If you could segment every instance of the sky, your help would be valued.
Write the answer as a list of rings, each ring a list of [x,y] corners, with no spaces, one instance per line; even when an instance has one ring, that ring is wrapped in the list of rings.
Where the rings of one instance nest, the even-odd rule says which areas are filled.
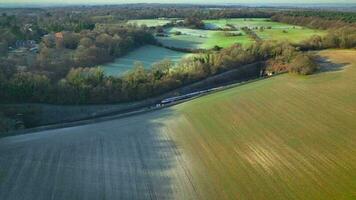
[[[308,4],[331,3],[335,4],[350,3],[355,3],[356,5],[356,0],[293,0],[252,0],[62,0],[58,1],[48,0],[0,0],[0,5],[1,3],[10,4],[54,4],[52,3],[59,4],[112,4],[135,3],[182,3],[205,4],[227,4],[231,3],[236,4],[282,4],[287,3],[300,4],[304,4],[308,3]]]

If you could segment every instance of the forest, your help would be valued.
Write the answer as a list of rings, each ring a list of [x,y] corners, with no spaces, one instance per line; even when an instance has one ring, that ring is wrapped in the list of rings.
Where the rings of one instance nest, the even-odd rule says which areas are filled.
[[[312,63],[313,59],[307,51],[311,50],[331,48],[356,48],[356,34],[354,21],[355,13],[335,13],[326,11],[322,14],[310,15],[308,11],[289,12],[285,11],[278,15],[276,10],[256,9],[234,9],[228,8],[214,9],[179,7],[115,7],[94,7],[84,8],[55,8],[28,10],[4,10],[0,18],[1,39],[0,78],[0,103],[41,103],[64,104],[101,104],[127,102],[139,100],[158,95],[220,73],[259,61],[266,61],[267,69],[275,73],[286,71],[302,74],[310,74],[316,70]],[[168,60],[163,60],[154,64],[151,69],[144,68],[140,63],[136,63],[132,70],[124,75],[119,77],[105,75],[102,69],[95,67],[124,55],[141,46],[149,44],[158,44],[154,36],[163,27],[149,27],[123,23],[129,19],[140,19],[163,17],[175,18],[180,17],[184,19],[182,25],[189,28],[198,29],[204,29],[204,19],[211,19],[244,17],[270,17],[272,21],[285,23],[319,29],[327,29],[328,33],[323,36],[313,36],[297,44],[293,44],[285,41],[261,40],[251,28],[246,27],[241,29],[247,34],[251,36],[256,42],[246,47],[238,44],[226,48],[216,47],[205,51],[194,57],[183,59],[176,64]],[[35,40],[38,44],[38,48],[33,52],[14,54],[9,51],[18,40]]]

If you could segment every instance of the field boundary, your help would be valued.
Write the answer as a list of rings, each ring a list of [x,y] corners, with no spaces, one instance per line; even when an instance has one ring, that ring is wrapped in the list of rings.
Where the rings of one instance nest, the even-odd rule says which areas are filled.
[[[111,120],[124,118],[134,116],[159,110],[170,107],[190,101],[194,100],[198,98],[227,90],[248,84],[274,77],[285,73],[280,73],[270,76],[259,77],[259,78],[241,82],[228,84],[224,86],[217,87],[216,89],[206,93],[201,94],[185,99],[177,101],[161,106],[157,106],[153,105],[146,107],[138,109],[137,110],[124,113],[104,116],[100,116],[93,118],[89,119],[85,119],[71,122],[67,122],[55,124],[41,126],[27,129],[12,131],[2,134],[0,138],[5,137],[35,133],[37,132],[50,130],[67,128],[85,125],[94,123],[98,123]],[[215,88],[210,88],[213,89]]]

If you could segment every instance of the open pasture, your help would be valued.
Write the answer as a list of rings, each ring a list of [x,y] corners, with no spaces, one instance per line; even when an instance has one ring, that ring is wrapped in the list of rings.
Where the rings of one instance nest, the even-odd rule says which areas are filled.
[[[168,37],[156,37],[159,42],[166,46],[180,48],[195,49],[199,49],[208,39],[209,31],[207,30],[201,30],[185,28],[175,27],[173,28],[169,28],[165,30],[168,35]],[[180,32],[180,34],[174,34],[178,32]]]
[[[266,29],[262,31],[258,30],[255,30],[256,33],[261,39],[266,40],[275,40],[279,41],[284,40],[294,43],[297,43],[307,39],[313,36],[314,35],[319,35],[321,36],[326,34],[326,31],[321,30],[317,30],[305,28],[289,28],[287,29]]]
[[[165,48],[149,45],[147,45],[136,50],[122,57],[117,59],[113,62],[101,66],[103,69],[106,75],[110,75],[114,76],[121,75],[130,70],[134,67],[135,63],[138,62],[143,64],[145,68],[150,68],[151,65],[164,59],[168,59],[173,61],[177,61],[184,57],[190,54],[170,50]]]
[[[146,25],[148,27],[164,26],[165,25],[169,23],[173,20],[175,19],[138,19],[136,20],[130,20],[126,23],[131,24],[135,24],[139,26]]]
[[[246,18],[248,19],[240,18],[234,18],[232,19],[205,20],[205,22],[208,27],[223,28],[228,28],[227,24],[233,25],[235,28],[239,29],[243,27],[248,27],[252,29],[261,39],[266,40],[286,40],[293,43],[297,43],[307,39],[314,35],[322,35],[326,34],[326,31],[310,29],[308,28],[292,25],[278,22],[274,22],[269,19],[265,18]],[[259,30],[260,27],[263,27],[265,29],[263,31]]]
[[[254,41],[243,33],[239,31],[232,31],[228,32],[211,30],[201,30],[185,28],[180,28],[176,27],[174,28],[170,28],[166,30],[168,37],[157,37],[158,41],[159,41],[166,46],[181,48],[196,49],[207,49],[212,48],[217,45],[221,47],[228,47],[236,43],[239,43],[243,45],[249,45]],[[228,34],[235,34],[240,33],[243,35],[239,36],[233,35]],[[176,32],[180,32],[182,34],[177,35]]]
[[[254,41],[240,30],[243,27],[250,27],[262,40],[285,40],[293,43],[297,43],[307,39],[314,35],[322,35],[326,34],[326,31],[319,30],[315,30],[298,26],[291,25],[283,23],[275,22],[265,18],[258,18],[240,19],[235,18],[231,19],[205,20],[207,27],[217,27],[212,29],[202,30],[177,27],[166,29],[167,37],[157,37],[157,40],[161,42],[163,45],[177,48],[198,49],[207,49],[212,48],[216,45],[222,47],[228,47],[236,43],[239,43],[245,46],[251,45]],[[223,28],[228,27],[227,23],[237,28],[237,31],[225,31],[215,30],[218,28]],[[232,34],[241,33],[242,35],[237,36]],[[263,32],[258,28],[263,27]]]
[[[228,24],[233,26],[237,28],[247,27],[251,28],[258,27],[270,27],[274,29],[284,29],[293,27],[300,28],[299,26],[290,25],[284,23],[274,22],[267,18],[235,18],[227,19],[229,18],[225,19],[207,20],[204,20],[204,22],[207,26],[208,29],[210,27],[215,28],[228,28]]]
[[[238,43],[242,45],[243,46],[247,46],[253,43],[254,42],[252,39],[242,32],[234,31],[228,32],[218,31],[214,31],[209,34],[209,38],[208,39],[205,43],[201,45],[201,47],[207,49],[212,48],[216,45],[225,48],[232,46],[234,44]],[[235,33],[240,33],[242,34],[238,36],[234,35],[228,35],[231,34],[237,34]]]

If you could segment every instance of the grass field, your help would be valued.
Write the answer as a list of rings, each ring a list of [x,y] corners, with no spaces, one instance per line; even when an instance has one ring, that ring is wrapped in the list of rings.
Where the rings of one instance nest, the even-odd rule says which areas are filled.
[[[171,19],[142,19],[134,20],[130,20],[126,23],[133,24],[135,24],[139,26],[144,25],[148,26],[149,27],[161,26],[165,25],[169,23],[173,20],[175,19],[173,18]]]
[[[201,47],[207,49],[212,48],[216,45],[217,45],[224,48],[230,47],[232,45],[238,43],[244,46],[247,46],[253,43],[254,41],[249,37],[243,33],[242,34],[244,35],[240,36],[227,36],[226,37],[225,32],[221,32],[220,31],[216,32],[212,32],[209,36],[209,38],[203,45],[202,43]]]
[[[254,42],[251,38],[243,34],[242,36],[227,36],[226,33],[235,33],[240,31],[223,31],[215,30],[213,29],[227,27],[226,24],[231,24],[237,28],[248,27],[252,28],[269,27],[272,29],[266,29],[263,31],[253,29],[262,40],[286,40],[290,42],[297,43],[307,39],[314,35],[322,35],[326,34],[326,31],[310,29],[278,22],[274,22],[264,18],[258,18],[240,19],[235,18],[233,19],[205,20],[206,26],[211,28],[213,30],[200,30],[177,27],[165,29],[169,37],[156,37],[164,45],[172,47],[196,49],[208,49],[217,45],[221,47],[228,47],[236,43],[240,43],[244,46],[248,46]],[[181,35],[174,35],[177,31],[181,32]]]
[[[158,41],[159,41],[166,46],[174,47],[179,48],[185,48],[196,49],[201,48],[202,45],[208,41],[208,38],[210,31],[206,30],[199,30],[186,28],[176,27],[172,27],[174,28],[170,28],[166,29],[167,34],[168,33],[169,37],[157,37]],[[181,35],[175,35],[174,33],[178,31],[182,33]]]
[[[282,23],[272,21],[266,18],[249,18],[245,19],[237,18],[232,19],[207,20],[204,21],[208,27],[223,28],[227,27],[226,24],[231,24],[237,28],[248,27],[250,28],[269,27],[272,29],[266,29],[262,32],[259,30],[254,30],[261,39],[266,40],[286,40],[290,42],[297,43],[309,38],[314,35],[322,35],[326,34],[326,31],[319,30],[315,30],[303,27]],[[287,32],[283,32],[284,29]]]
[[[267,18],[234,18],[230,19],[224,19],[208,20],[204,20],[204,23],[212,27],[223,28],[227,27],[226,24],[230,24],[236,27],[237,28],[247,27],[251,28],[256,27],[262,27],[260,26],[266,27],[270,26],[271,28],[276,29],[284,29],[293,27],[293,25],[286,24],[284,23],[274,22]],[[299,26],[294,26],[297,27]]]
[[[286,74],[240,86],[193,100],[173,107],[130,117],[75,127],[44,131],[33,134],[14,136],[0,139],[0,199],[82,199],[209,199],[320,200],[353,200],[356,196],[356,91],[356,51],[348,50],[330,50],[319,53],[338,65],[327,63],[323,65],[324,72],[305,77]]]
[[[185,28],[180,28],[176,27],[174,28],[167,29],[168,34],[169,32],[169,37],[157,37],[158,40],[166,46],[176,47],[180,48],[201,49],[207,49],[212,48],[216,45],[223,47],[228,47],[236,43],[239,43],[246,46],[254,42],[247,36],[243,34],[242,36],[225,36],[225,32],[221,31],[207,30],[200,30]],[[175,35],[172,33],[178,31],[182,33],[182,35]],[[232,31],[228,33],[236,33],[239,31]]]
[[[173,61],[177,61],[184,57],[190,54],[170,50],[165,48],[158,47],[150,45],[145,46],[140,48],[122,57],[117,59],[113,62],[101,66],[106,74],[107,75],[111,75],[115,76],[117,75],[121,75],[128,71],[132,69],[135,63],[135,62],[139,62],[143,64],[145,68],[150,68],[152,64],[164,59],[168,59]]]
[[[294,43],[297,43],[307,39],[313,36],[314,35],[321,35],[321,36],[326,34],[326,31],[320,30],[316,30],[305,28],[302,29],[298,28],[291,28],[289,29],[267,29],[263,31],[255,30],[255,31],[260,38],[264,40],[275,40],[279,41],[284,40]],[[283,33],[283,30],[287,31]]]

